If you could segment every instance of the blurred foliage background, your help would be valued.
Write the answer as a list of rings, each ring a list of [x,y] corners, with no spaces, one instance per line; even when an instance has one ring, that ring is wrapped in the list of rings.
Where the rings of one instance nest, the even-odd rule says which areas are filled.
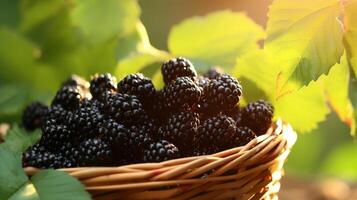
[[[260,0],[221,0],[217,1],[197,0],[142,0],[138,2],[131,0],[108,0],[104,1],[88,0],[52,0],[48,1],[34,0],[0,0],[0,122],[18,122],[21,111],[26,104],[33,100],[40,100],[49,103],[60,83],[73,73],[89,78],[93,73],[109,72],[114,73],[119,79],[128,73],[140,71],[153,78],[156,86],[161,87],[162,83],[158,75],[158,70],[162,61],[172,56],[168,50],[174,55],[180,55],[180,48],[183,33],[174,34],[183,30],[171,28],[185,19],[199,15],[203,15],[220,10],[242,11],[249,17],[262,27],[266,27],[268,7],[272,1]],[[329,176],[339,177],[351,181],[357,180],[357,146],[349,132],[349,127],[343,123],[335,113],[329,113],[325,121],[318,123],[318,127],[308,133],[300,134],[286,166],[287,173],[305,178],[319,178]],[[244,14],[234,15],[228,12],[221,16],[228,21],[232,18],[242,22],[226,28],[233,32],[237,29],[255,29],[256,35],[243,40],[258,40],[263,39],[264,34],[260,27],[251,24]],[[219,58],[214,58],[217,63],[207,59],[202,60],[193,58],[194,63],[201,71],[214,64],[226,64],[231,67],[225,70],[232,71],[231,62],[235,61],[237,55],[230,52],[225,52],[224,56],[232,56],[232,61],[225,58],[220,62]],[[252,100],[262,96],[262,92],[246,79],[242,81],[246,83],[247,101]],[[220,28],[207,26],[202,28],[220,32]],[[211,47],[218,51],[229,51],[218,46]],[[251,48],[257,48],[240,44],[244,49]],[[187,33],[189,41],[189,34],[198,34],[200,28],[194,33]],[[173,32],[170,39],[168,33]],[[237,47],[232,47],[232,52]],[[195,49],[194,45],[189,48]],[[231,23],[237,22],[233,19]]]

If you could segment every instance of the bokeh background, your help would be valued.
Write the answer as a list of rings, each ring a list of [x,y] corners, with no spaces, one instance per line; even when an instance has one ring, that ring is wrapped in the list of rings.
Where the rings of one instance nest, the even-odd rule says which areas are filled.
[[[125,57],[125,49],[134,48],[131,39],[139,36],[130,34],[120,39],[124,45],[118,49],[113,47],[112,39],[99,43],[100,36],[107,34],[100,31],[101,35],[94,37],[89,36],[82,41],[77,34],[70,29],[67,23],[68,11],[59,5],[64,3],[67,7],[72,1],[49,1],[44,4],[35,4],[40,0],[0,0],[0,123],[11,123],[18,122],[20,112],[26,103],[35,99],[39,99],[48,102],[50,96],[54,94],[55,90],[59,83],[72,73],[76,73],[87,77],[96,72],[112,71],[119,60]],[[357,145],[349,133],[349,128],[339,120],[336,114],[331,113],[324,122],[320,123],[318,128],[309,133],[299,134],[297,142],[285,167],[287,176],[283,184],[282,199],[357,199],[357,193],[353,191],[357,177]],[[267,17],[267,13],[271,0],[140,0],[139,4],[141,8],[141,19],[146,29],[152,45],[158,49],[167,50],[167,37],[172,26],[189,17],[207,14],[214,11],[227,9],[245,13],[257,23],[265,28]],[[95,26],[94,24],[105,23],[105,19],[94,18],[87,21],[87,26]],[[109,6],[101,6],[94,9],[113,9]],[[35,48],[32,44],[36,44],[44,48],[40,50]],[[149,74],[153,72],[148,67],[145,72]],[[48,66],[57,70],[47,70]],[[95,42],[86,42],[88,38]],[[129,65],[121,65],[128,68],[132,67]],[[129,21],[125,23],[136,23]]]

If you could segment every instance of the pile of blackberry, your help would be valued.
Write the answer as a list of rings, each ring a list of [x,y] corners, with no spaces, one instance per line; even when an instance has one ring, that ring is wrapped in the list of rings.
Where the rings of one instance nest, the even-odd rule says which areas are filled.
[[[40,141],[28,149],[23,156],[23,165],[41,168],[56,168],[98,166],[114,166],[144,162],[158,162],[182,157],[211,154],[230,148],[246,144],[257,136],[265,133],[272,123],[273,107],[268,103],[262,100],[251,103],[244,107],[238,107],[242,94],[242,87],[237,79],[214,68],[199,76],[191,62],[184,58],[174,58],[162,64],[162,74],[165,85],[161,90],[157,90],[150,79],[139,73],[129,75],[117,83],[115,77],[108,73],[93,76],[89,82],[78,76],[72,76],[61,85],[50,106],[37,102],[30,104],[24,111],[22,123],[27,130],[42,129],[42,136]]]

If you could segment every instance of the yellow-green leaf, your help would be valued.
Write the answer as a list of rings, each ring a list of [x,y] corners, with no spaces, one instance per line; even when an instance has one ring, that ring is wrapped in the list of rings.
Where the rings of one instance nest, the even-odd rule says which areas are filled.
[[[108,0],[104,2],[96,0],[75,0],[76,6],[73,12],[73,20],[75,25],[78,26],[85,36],[90,40],[94,42],[98,42],[109,39],[114,36],[118,35],[122,36],[130,32],[135,28],[135,24],[139,17],[140,10],[138,4],[136,0]]]
[[[276,116],[280,117],[291,124],[297,131],[302,132],[307,132],[312,130],[317,127],[318,123],[323,121],[326,117],[330,110],[329,109],[325,101],[323,90],[321,88],[321,79],[314,81],[298,90],[293,92],[292,93],[281,98],[277,101],[274,104],[276,111]]]
[[[331,106],[333,110],[337,113],[340,119],[345,123],[351,127],[353,123],[353,107],[349,98],[349,84],[350,78],[349,67],[345,56],[343,56],[340,63],[334,65],[331,69],[324,82],[324,87],[327,100]]]
[[[343,35],[341,23],[337,19],[341,11],[341,5],[335,0],[318,0],[314,1],[306,0],[275,0],[271,6],[268,14],[269,18],[267,28],[267,38],[264,47],[267,50],[278,59],[296,59],[296,62],[290,62],[291,65],[283,66],[284,70],[288,76],[292,75],[291,79],[305,85],[312,80],[316,80],[320,75],[328,72],[331,66],[338,62],[343,52],[342,35]]]
[[[344,36],[346,49],[348,54],[349,61],[352,66],[353,69],[356,77],[357,77],[357,0],[350,0],[346,2],[345,6],[345,10],[344,14],[345,14],[344,20],[345,30],[345,34]]]
[[[176,56],[182,56],[187,57],[192,60],[196,67],[203,70],[213,65],[219,65],[226,68],[234,66],[237,57],[250,50],[259,48],[258,47],[257,41],[264,37],[264,32],[262,28],[244,14],[230,11],[218,11],[205,16],[191,18],[184,21],[173,27],[169,35],[168,46],[171,53]]]

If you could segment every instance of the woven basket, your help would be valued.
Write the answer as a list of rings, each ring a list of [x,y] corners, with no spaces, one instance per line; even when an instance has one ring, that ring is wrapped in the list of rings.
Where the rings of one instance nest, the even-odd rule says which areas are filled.
[[[67,172],[72,176],[77,178],[86,186],[86,190],[90,192],[93,198],[98,200],[115,199],[193,199],[197,200],[202,199],[278,199],[277,194],[280,188],[280,180],[283,174],[282,167],[292,147],[296,140],[296,134],[289,125],[285,124],[279,119],[276,124],[269,129],[267,133],[253,140],[244,146],[231,149],[211,155],[183,158],[157,163],[152,163],[136,164],[117,167],[92,167],[57,169]],[[39,171],[39,169],[29,167],[24,170],[30,176]]]

